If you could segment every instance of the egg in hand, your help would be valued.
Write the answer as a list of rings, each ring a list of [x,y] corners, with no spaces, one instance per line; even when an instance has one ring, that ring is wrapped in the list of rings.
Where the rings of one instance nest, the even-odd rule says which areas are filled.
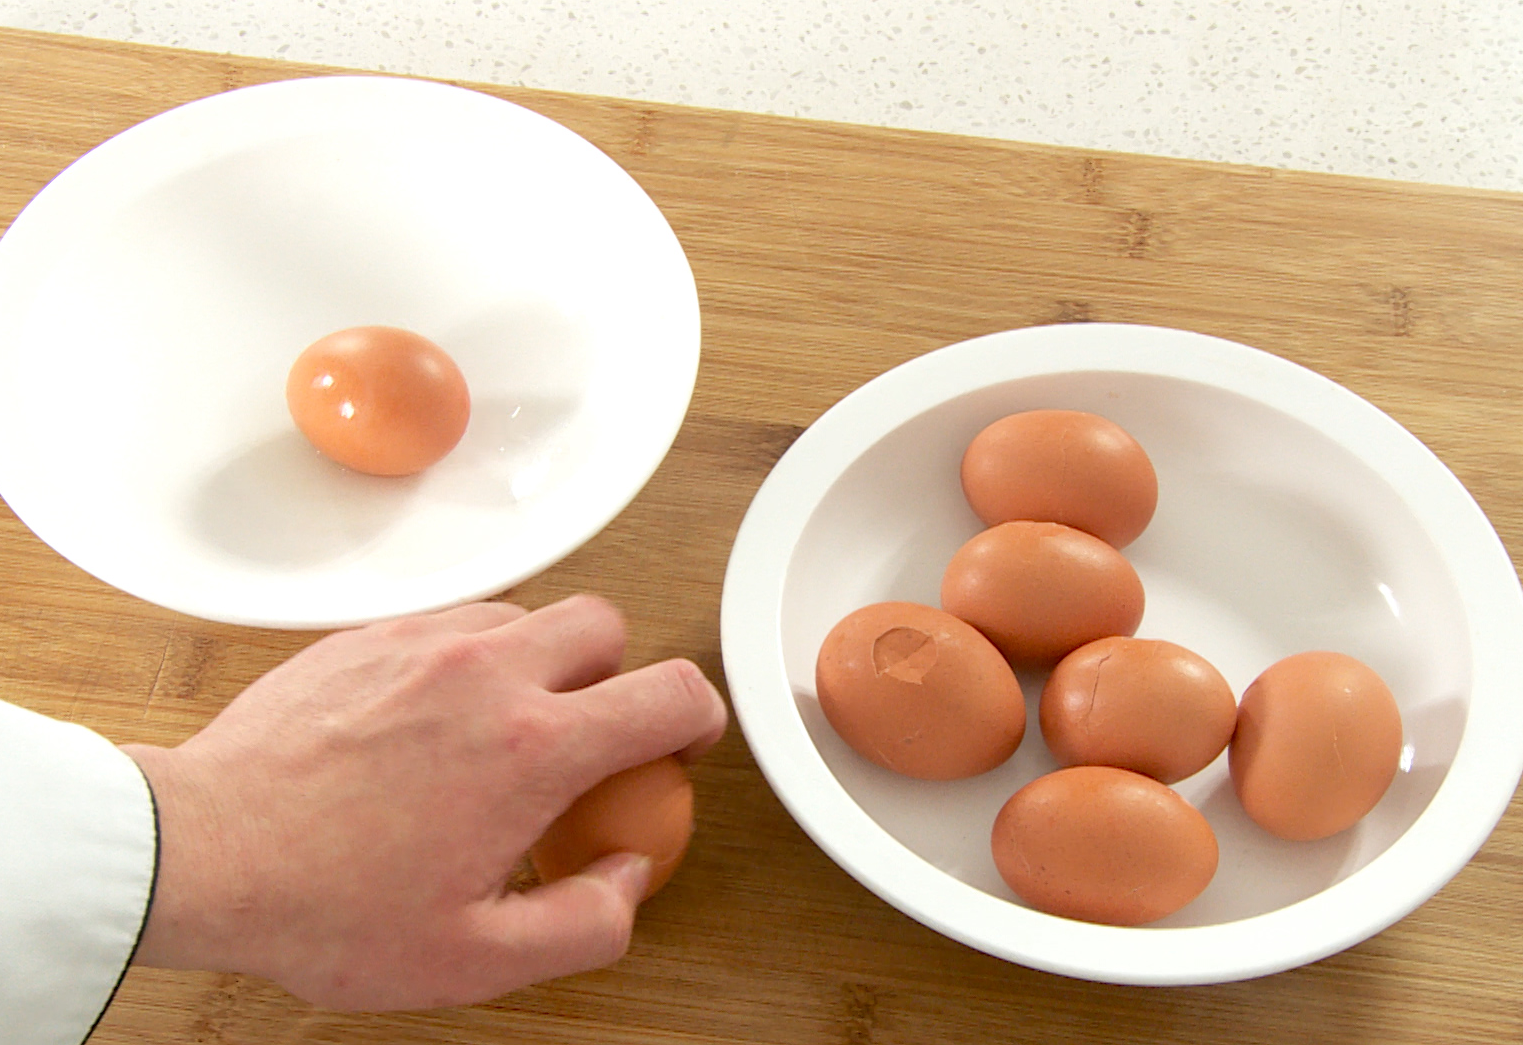
[[[532,863],[542,882],[550,883],[577,873],[599,859],[622,851],[647,855],[652,861],[651,875],[643,899],[647,899],[667,883],[684,858],[694,829],[694,792],[684,767],[675,757],[668,756],[613,774],[577,799],[544,833],[528,852]]]

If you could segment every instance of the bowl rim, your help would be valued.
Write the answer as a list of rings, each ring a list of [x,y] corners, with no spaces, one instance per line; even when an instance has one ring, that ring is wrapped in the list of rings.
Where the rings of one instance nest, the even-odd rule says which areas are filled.
[[[63,557],[103,581],[167,609],[220,623],[284,629],[333,629],[440,609],[494,595],[544,571],[596,536],[640,494],[669,453],[689,409],[699,369],[702,333],[697,283],[675,230],[645,189],[613,159],[574,130],[527,107],[486,92],[435,80],[386,74],[346,73],[287,77],[208,95],[160,112],[117,133],[75,159],[32,197],[0,238],[0,281],[13,276],[23,292],[38,268],[28,260],[42,246],[55,255],[120,203],[196,165],[227,158],[237,150],[293,139],[313,126],[361,113],[381,127],[398,106],[436,110],[461,120],[479,120],[491,131],[516,134],[526,125],[559,143],[558,163],[573,162],[615,185],[633,201],[630,211],[651,228],[646,254],[670,267],[673,322],[662,342],[670,347],[663,365],[671,374],[670,393],[640,415],[650,452],[623,469],[601,497],[578,497],[570,525],[523,548],[502,545],[473,559],[457,561],[394,588],[397,594],[374,603],[340,595],[315,607],[292,595],[262,596],[242,605],[211,585],[190,588],[158,580],[148,569],[61,521],[19,458],[32,452],[21,439],[0,446],[0,491],[14,514]],[[0,321],[0,366],[5,362],[9,327]],[[259,129],[280,124],[287,115],[298,125],[267,135]]]
[[[1523,664],[1523,590],[1501,539],[1465,487],[1426,446],[1387,414],[1329,378],[1273,354],[1211,335],[1157,326],[1087,323],[1031,327],[989,334],[934,350],[883,373],[838,401],[798,438],[764,481],[742,521],[728,562],[721,603],[721,652],[736,717],[762,773],[795,820],[834,861],[880,898],[944,935],[1008,961],[1079,978],[1139,986],[1227,982],[1278,972],[1334,954],[1383,930],[1428,900],[1471,859],[1504,814],[1523,773],[1523,703],[1515,692]],[[780,619],[785,582],[793,551],[820,500],[849,465],[890,431],[950,399],[1011,380],[1075,371],[1132,373],[1175,378],[1236,392],[1301,421],[1355,454],[1395,490],[1427,534],[1461,595],[1472,652],[1472,700],[1452,765],[1426,809],[1394,843],[1358,872],[1306,899],[1265,914],[1216,925],[1179,928],[1117,928],[1057,918],[992,896],[943,872],[888,834],[853,801],[818,753],[797,710],[784,666]]]

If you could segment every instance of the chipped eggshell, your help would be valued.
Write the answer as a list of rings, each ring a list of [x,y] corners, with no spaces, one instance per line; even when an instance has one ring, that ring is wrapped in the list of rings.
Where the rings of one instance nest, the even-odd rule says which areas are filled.
[[[938,609],[914,603],[890,602],[869,605],[844,617],[823,641],[816,663],[816,689],[824,717],[852,749],[880,766],[909,776],[931,780],[955,779],[981,774],[1007,761],[1025,734],[1026,710],[1019,682],[999,651],[973,627]]]

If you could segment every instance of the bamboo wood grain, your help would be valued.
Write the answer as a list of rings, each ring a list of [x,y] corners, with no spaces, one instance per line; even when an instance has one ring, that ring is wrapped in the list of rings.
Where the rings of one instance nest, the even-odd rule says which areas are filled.
[[[728,544],[754,491],[790,440],[839,397],[890,366],[966,336],[1037,323],[1108,320],[1180,326],[1247,342],[1315,368],[1378,404],[1426,442],[1471,489],[1516,558],[1523,549],[1523,197],[862,128],[501,88],[484,88],[555,118],[601,146],[648,190],[677,230],[697,276],[704,316],[704,357],[690,415],[669,458],[633,505],[588,546],[511,595],[534,607],[576,590],[600,591],[625,608],[633,631],[629,665],[685,654],[722,679],[717,623]],[[1523,1040],[1523,808],[1517,800],[1484,850],[1436,899],[1376,938],[1312,966],[1252,982],[1190,989],[1118,988],[1041,974],[970,951],[897,913],[849,879],[804,836],[775,799],[735,729],[695,771],[701,824],[690,858],[669,888],[643,909],[631,954],[614,968],[530,989],[483,1007],[375,1017],[314,1011],[265,982],[236,976],[133,970],[94,1038],[98,1045],[252,1043],[780,1043],[1200,1043],[1338,1042],[1389,1045],[1514,1045]],[[197,730],[249,682],[317,636],[216,626],[145,605],[80,573],[0,508],[0,698],[90,725],[114,740],[173,744]],[[0,30],[0,228],[56,173],[92,145],[165,108],[228,88],[331,70]]]

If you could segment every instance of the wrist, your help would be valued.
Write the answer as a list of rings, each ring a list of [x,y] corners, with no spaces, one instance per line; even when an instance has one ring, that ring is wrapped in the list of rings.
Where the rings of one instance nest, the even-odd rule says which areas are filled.
[[[225,851],[228,834],[223,828],[225,813],[199,775],[193,762],[178,750],[146,745],[123,745],[121,749],[139,765],[153,795],[158,817],[158,857],[153,894],[134,962],[153,967],[232,972],[239,971],[235,950],[238,915],[248,905],[237,898],[249,895],[240,863]]]

